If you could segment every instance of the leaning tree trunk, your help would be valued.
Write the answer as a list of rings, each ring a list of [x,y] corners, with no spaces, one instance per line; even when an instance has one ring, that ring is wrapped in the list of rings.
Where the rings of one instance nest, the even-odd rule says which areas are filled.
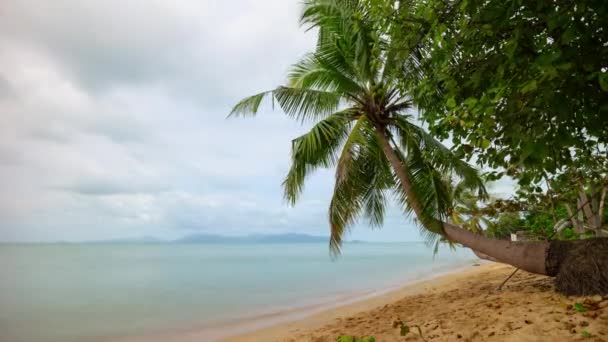
[[[558,290],[567,294],[585,295],[590,294],[603,294],[608,293],[608,239],[593,239],[573,241],[514,242],[489,238],[482,235],[473,233],[461,227],[445,222],[437,222],[442,225],[447,238],[453,241],[480,253],[490,256],[500,262],[508,264],[529,272],[556,277],[556,286]],[[390,142],[389,134],[384,127],[377,127],[376,133],[386,156],[407,195],[407,203],[418,217],[422,217],[423,208],[412,193],[412,185],[409,173],[400,156]]]

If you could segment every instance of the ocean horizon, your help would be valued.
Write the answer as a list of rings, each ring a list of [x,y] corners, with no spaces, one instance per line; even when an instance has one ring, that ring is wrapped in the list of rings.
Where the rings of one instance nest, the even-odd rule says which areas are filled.
[[[269,324],[279,316],[302,315],[320,308],[335,305],[384,292],[417,280],[471,264],[476,258],[469,250],[444,248],[434,257],[431,248],[420,242],[371,243],[345,243],[341,256],[334,260],[330,257],[326,242],[296,243],[132,243],[0,244],[0,266],[4,273],[0,285],[0,328],[3,340],[12,341],[77,341],[88,340],[111,341],[130,336],[144,336],[190,329],[210,329],[214,334],[236,332],[240,327]]]

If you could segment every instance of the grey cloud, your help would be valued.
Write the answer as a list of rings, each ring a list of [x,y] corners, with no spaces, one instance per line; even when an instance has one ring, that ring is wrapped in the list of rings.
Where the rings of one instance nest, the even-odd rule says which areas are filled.
[[[162,75],[166,68],[165,51],[175,50],[173,46],[169,46],[169,42],[179,43],[179,35],[171,24],[180,25],[167,16],[163,20],[163,13],[158,6],[146,6],[146,2],[134,1],[126,4],[122,2],[97,2],[63,1],[43,2],[27,1],[9,1],[4,3],[3,10],[5,16],[2,27],[5,34],[39,46],[51,53],[54,58],[92,87],[101,87],[113,81],[125,81],[144,82],[154,78],[156,74]]]
[[[66,144],[70,143],[72,141],[72,131],[66,130],[65,128],[53,127],[48,127],[41,126],[37,127],[32,127],[30,131],[26,133],[32,138],[36,140],[40,140],[51,143]]]
[[[99,196],[125,194],[154,194],[163,192],[171,189],[167,186],[164,186],[160,184],[147,184],[127,183],[103,181],[93,181],[89,182],[82,182],[61,187],[52,187],[50,189],[70,192],[82,195]]]
[[[24,158],[19,154],[14,152],[14,150],[4,146],[0,145],[0,166],[14,166],[23,165],[25,162]]]
[[[14,94],[14,92],[10,84],[5,78],[0,75],[0,100],[12,97]]]
[[[298,10],[297,2],[277,1],[262,2],[250,0],[242,1],[238,4],[223,1],[185,2],[173,3],[154,1],[124,1],[84,2],[73,0],[60,0],[49,2],[10,0],[3,5],[5,16],[0,24],[0,30],[12,39],[17,37],[22,41],[42,49],[70,75],[91,92],[103,91],[121,84],[142,85],[154,83],[167,87],[177,96],[187,96],[190,100],[215,105],[227,100],[234,100],[233,91],[249,89],[260,84],[260,79],[275,80],[285,71],[266,67],[293,61],[293,49],[303,53],[303,44],[312,45],[312,35],[305,37],[299,29],[295,20]],[[267,21],[261,15],[271,9],[280,14]]]
[[[129,120],[128,117],[123,119],[107,120],[100,120],[97,122],[88,125],[85,130],[93,134],[98,134],[106,137],[119,144],[130,143],[145,143],[146,141],[153,140],[153,133],[145,130],[145,129],[137,120]]]

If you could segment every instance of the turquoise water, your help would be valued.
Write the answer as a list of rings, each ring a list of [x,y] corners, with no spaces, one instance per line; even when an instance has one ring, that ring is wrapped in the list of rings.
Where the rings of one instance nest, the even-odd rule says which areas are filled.
[[[421,243],[365,243],[345,245],[342,256],[334,262],[329,258],[327,244],[98,244],[0,245],[0,341],[72,341],[105,340],[128,335],[142,335],[200,326],[206,323],[250,317],[279,310],[316,304],[342,297],[354,296],[401,285],[410,280],[470,264],[475,258],[470,252],[442,250],[433,260],[432,251]]]

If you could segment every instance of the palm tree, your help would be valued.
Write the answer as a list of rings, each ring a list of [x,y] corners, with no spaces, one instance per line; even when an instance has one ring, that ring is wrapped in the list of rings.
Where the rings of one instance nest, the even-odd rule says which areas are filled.
[[[281,107],[286,114],[300,121],[320,120],[308,133],[292,141],[292,166],[283,184],[286,198],[291,204],[295,203],[303,187],[306,176],[319,167],[336,166],[336,182],[329,212],[331,228],[330,246],[334,252],[339,251],[343,233],[362,213],[374,227],[382,225],[388,192],[393,192],[408,211],[413,209],[424,228],[423,232],[430,240],[440,236],[443,230],[437,218],[446,218],[450,207],[450,188],[445,180],[453,176],[460,178],[462,186],[485,194],[485,188],[476,170],[458,158],[421,128],[415,125],[407,112],[413,106],[407,96],[399,91],[394,69],[390,64],[374,65],[382,57],[370,49],[357,49],[358,45],[370,46],[373,42],[363,19],[348,22],[341,19],[345,16],[356,16],[359,3],[352,1],[320,1],[308,3],[302,21],[319,27],[319,42],[316,50],[294,65],[288,77],[288,84],[244,99],[235,106],[230,115],[256,114],[263,99],[268,96]],[[391,156],[398,159],[398,167],[408,171],[406,182],[401,180],[392,165]],[[395,145],[387,149],[391,154],[387,156],[383,142]],[[406,190],[414,192],[413,199]]]
[[[549,250],[549,242],[519,244],[484,237],[447,221],[451,204],[450,191],[445,178],[457,179],[463,187],[481,195],[485,194],[485,189],[477,171],[461,160],[414,122],[408,112],[413,106],[408,95],[400,91],[399,81],[408,66],[416,66],[410,59],[405,65],[398,57],[399,46],[393,46],[388,34],[379,34],[372,13],[373,6],[365,0],[311,0],[305,3],[301,23],[319,31],[316,49],[290,68],[287,85],[243,99],[232,109],[231,116],[256,115],[264,98],[271,98],[289,116],[302,122],[317,121],[310,131],[292,141],[292,165],[283,183],[285,198],[294,205],[303,188],[306,177],[318,167],[336,167],[334,192],[329,207],[330,247],[333,252],[339,252],[343,234],[362,214],[372,226],[382,226],[388,195],[394,194],[407,213],[414,213],[426,238],[430,240],[441,238],[458,243],[501,261],[534,273],[555,275],[555,269],[544,266]]]

